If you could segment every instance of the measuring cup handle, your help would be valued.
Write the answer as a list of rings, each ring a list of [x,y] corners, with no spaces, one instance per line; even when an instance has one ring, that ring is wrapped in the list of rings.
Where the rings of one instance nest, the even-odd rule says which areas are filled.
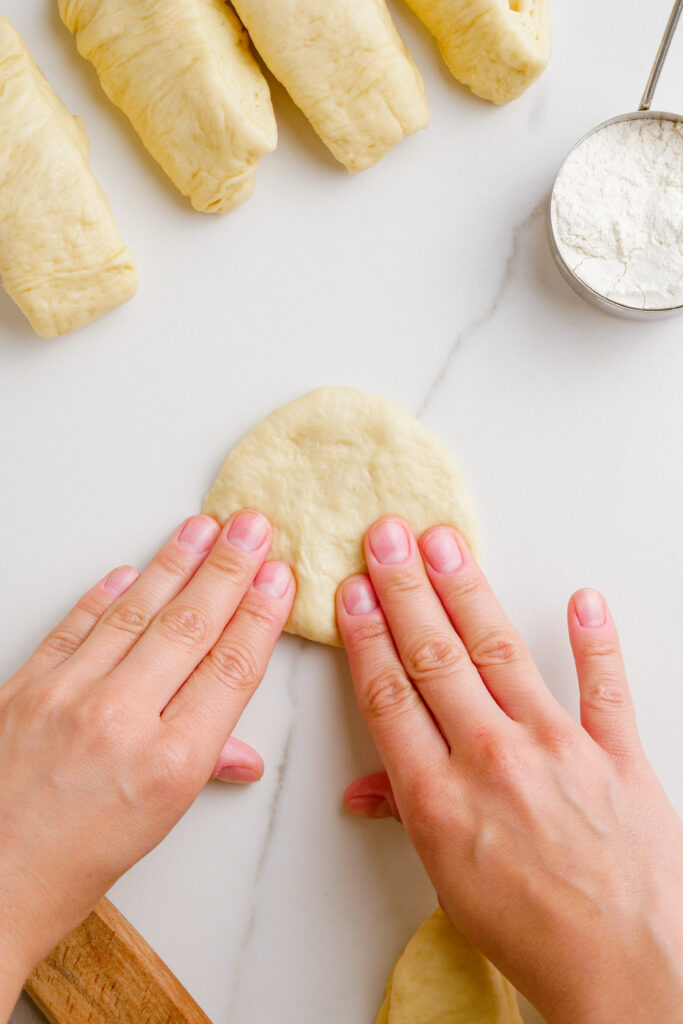
[[[683,9],[683,0],[676,0],[659,47],[640,105],[639,110],[644,111],[650,110],[655,91],[675,32]]]

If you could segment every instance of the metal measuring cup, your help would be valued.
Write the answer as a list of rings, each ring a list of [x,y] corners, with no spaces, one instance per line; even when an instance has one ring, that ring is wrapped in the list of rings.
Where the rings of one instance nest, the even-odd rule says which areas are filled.
[[[683,0],[676,0],[659,47],[638,111],[617,116],[603,122],[582,137],[566,156],[556,177],[555,185],[569,157],[591,136],[616,123],[646,118],[676,122],[683,122],[683,115],[650,110],[656,88],[683,9]],[[642,308],[625,305],[609,298],[596,291],[579,278],[566,262],[558,246],[553,218],[554,185],[548,213],[548,232],[551,252],[560,273],[577,294],[602,310],[633,319],[647,319],[666,317],[683,311],[683,305],[661,308]]]

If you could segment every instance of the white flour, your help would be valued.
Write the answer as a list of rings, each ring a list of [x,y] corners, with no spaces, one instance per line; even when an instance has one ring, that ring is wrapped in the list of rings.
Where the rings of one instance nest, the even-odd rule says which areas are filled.
[[[554,189],[551,212],[553,227],[560,251],[567,265],[592,289],[623,305],[640,308],[663,308],[683,305],[683,124],[647,118],[613,124],[588,137],[566,160]]]

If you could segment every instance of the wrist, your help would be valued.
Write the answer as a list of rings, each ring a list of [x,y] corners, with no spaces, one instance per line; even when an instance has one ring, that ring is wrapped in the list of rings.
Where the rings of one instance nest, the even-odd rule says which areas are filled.
[[[31,937],[6,905],[6,901],[0,899],[0,1024],[5,1024],[21,993],[22,988],[29,975],[41,957],[41,953],[30,942]],[[31,915],[27,912],[26,919],[30,920]]]
[[[31,969],[31,965],[19,966],[12,961],[11,954],[5,955],[5,945],[0,938],[0,1024],[6,1024],[19,998],[24,983]]]
[[[651,913],[639,922],[613,929],[616,940],[611,946],[607,941],[584,952],[581,962],[574,962],[566,978],[566,986],[551,1008],[544,1009],[548,1024],[612,1024],[616,1021],[627,1021],[631,1024],[649,1024],[653,1021],[669,1024],[683,1023],[683,930],[677,913],[667,923]]]

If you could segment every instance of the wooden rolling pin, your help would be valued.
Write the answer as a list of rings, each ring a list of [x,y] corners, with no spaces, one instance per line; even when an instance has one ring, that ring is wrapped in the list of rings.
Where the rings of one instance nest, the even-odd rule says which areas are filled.
[[[119,911],[105,898],[93,913],[37,966],[25,984],[25,990],[52,1024],[212,1024],[207,1017],[165,964]]]

